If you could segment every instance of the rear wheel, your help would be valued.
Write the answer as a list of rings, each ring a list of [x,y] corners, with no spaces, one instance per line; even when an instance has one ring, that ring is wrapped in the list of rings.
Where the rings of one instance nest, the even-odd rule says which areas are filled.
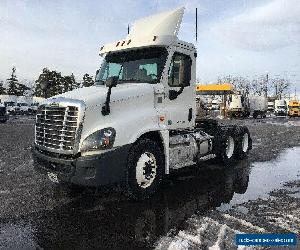
[[[235,161],[234,152],[235,152],[235,148],[236,146],[234,129],[230,127],[231,128],[223,127],[219,127],[219,130],[216,136],[215,145],[215,153],[218,161],[222,163],[224,166],[228,166],[232,165]]]
[[[128,158],[127,167],[127,189],[128,193],[132,198],[137,199],[145,199],[149,197],[156,192],[162,182],[163,175],[164,171],[164,160],[163,156],[162,151],[157,143],[149,139],[145,138],[138,141],[134,144],[130,150]]]
[[[237,133],[237,142],[235,154],[237,159],[242,159],[246,158],[249,152],[249,151],[252,147],[252,141],[250,135],[250,133],[247,127],[239,127]]]

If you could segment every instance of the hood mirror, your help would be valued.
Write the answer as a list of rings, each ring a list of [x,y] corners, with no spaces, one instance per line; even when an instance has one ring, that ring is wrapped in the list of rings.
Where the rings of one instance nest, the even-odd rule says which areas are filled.
[[[117,76],[113,76],[108,78],[107,79],[105,83],[105,84],[108,88],[107,97],[106,95],[106,100],[103,107],[102,108],[102,115],[105,116],[109,114],[110,112],[110,101],[111,91],[112,87],[116,87],[118,83],[118,78]]]

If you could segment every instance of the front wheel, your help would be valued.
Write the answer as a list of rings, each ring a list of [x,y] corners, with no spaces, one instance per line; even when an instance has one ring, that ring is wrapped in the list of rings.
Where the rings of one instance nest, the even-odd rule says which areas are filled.
[[[130,197],[140,200],[145,199],[149,197],[157,191],[162,182],[164,171],[164,159],[163,154],[161,149],[157,143],[149,139],[145,138],[146,139],[141,139],[134,144],[130,150],[128,158],[127,167],[127,191]]]

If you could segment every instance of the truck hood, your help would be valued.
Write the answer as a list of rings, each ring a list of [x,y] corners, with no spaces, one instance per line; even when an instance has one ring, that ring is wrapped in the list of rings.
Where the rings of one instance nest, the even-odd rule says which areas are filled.
[[[102,85],[100,86],[94,86],[81,88],[58,95],[48,99],[50,101],[56,98],[64,98],[80,100],[85,102],[87,108],[91,108],[97,106],[101,106],[105,103],[108,87]],[[131,99],[137,98],[147,94],[153,94],[154,88],[153,90],[153,85],[146,83],[126,83],[120,84],[112,88],[111,93],[110,102],[121,102],[126,100]]]

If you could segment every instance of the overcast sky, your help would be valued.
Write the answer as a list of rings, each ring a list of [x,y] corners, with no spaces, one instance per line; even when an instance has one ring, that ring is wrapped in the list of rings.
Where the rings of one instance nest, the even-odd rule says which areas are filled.
[[[198,42],[197,77],[204,83],[216,81],[217,77],[230,74],[248,76],[262,75],[268,72],[272,75],[281,75],[289,78],[300,87],[300,0],[193,0],[189,1],[179,0],[155,0],[151,1],[123,0],[96,1],[52,0],[0,0],[0,79],[6,79],[10,75],[12,64],[17,67],[18,78],[36,79],[44,66],[54,69],[66,74],[74,73],[78,80],[87,72],[93,75],[100,62],[99,49],[103,44],[124,38],[127,33],[127,23],[132,24],[137,19],[163,11],[173,9],[180,6],[186,7],[179,38],[191,42],[195,43],[195,7],[198,7]]]

